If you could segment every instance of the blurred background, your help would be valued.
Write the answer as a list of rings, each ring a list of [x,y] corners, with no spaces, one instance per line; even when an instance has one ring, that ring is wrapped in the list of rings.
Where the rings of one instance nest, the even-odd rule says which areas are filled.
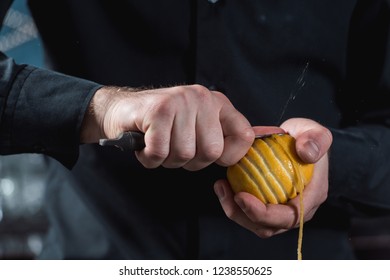
[[[22,155],[0,156],[0,259],[32,259],[42,251],[42,241],[47,229],[48,223],[42,207],[45,187],[44,182],[45,173],[42,156],[34,154],[24,154]],[[0,50],[13,57],[18,62],[32,64],[38,66],[42,66],[43,60],[42,48],[34,23],[29,15],[25,0],[16,0],[6,16],[4,24],[0,34]]]
[[[43,209],[45,185],[45,173],[42,156],[34,154],[24,154],[11,156],[0,156],[0,259],[34,259],[42,250],[43,239],[48,227],[48,223]],[[30,64],[43,67],[43,59],[42,46],[36,29],[28,11],[25,0],[15,0],[13,5],[6,17],[3,28],[0,33],[0,50],[13,57],[17,62]],[[351,242],[356,250],[356,254],[359,259],[390,259],[390,217],[383,216],[375,218],[356,218],[352,220]]]

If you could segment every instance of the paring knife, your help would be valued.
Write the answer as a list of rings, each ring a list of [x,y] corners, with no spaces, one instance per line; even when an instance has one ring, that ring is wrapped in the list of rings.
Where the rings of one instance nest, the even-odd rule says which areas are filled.
[[[123,151],[129,151],[142,150],[145,146],[144,138],[144,134],[140,132],[129,131],[127,132],[121,133],[117,138],[109,139],[100,139],[98,143],[102,146],[114,146],[122,150]],[[266,134],[264,135],[256,135],[255,139],[256,138],[263,138],[273,135],[271,134]],[[284,134],[282,133],[277,133],[280,134]]]
[[[130,132],[125,132],[120,134],[117,138],[109,139],[100,139],[98,143],[102,146],[114,146],[122,150],[123,151],[129,151],[142,150],[145,146],[144,138],[144,134],[140,132],[128,131]]]

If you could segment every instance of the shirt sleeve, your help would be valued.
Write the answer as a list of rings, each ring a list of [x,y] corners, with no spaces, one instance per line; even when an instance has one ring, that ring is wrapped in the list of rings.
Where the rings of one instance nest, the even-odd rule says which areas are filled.
[[[337,98],[342,110],[342,125],[340,129],[332,129],[334,139],[330,153],[330,178],[329,199],[336,198],[345,205],[352,205],[354,210],[364,210],[364,213],[380,210],[389,213],[390,206],[390,95],[390,8],[386,1],[360,1],[355,10],[352,20],[350,30],[347,66],[347,78],[345,88]]]
[[[330,179],[329,200],[341,202],[345,205],[351,205],[353,211],[368,213],[376,213],[377,210],[385,210],[388,214],[390,211],[390,170],[389,166],[390,150],[390,128],[377,125],[364,125],[357,127],[350,127],[346,129],[331,130],[334,136],[334,140],[330,154]]]
[[[90,81],[27,65],[18,65],[12,59],[0,54],[0,72],[1,76],[0,85],[0,153],[3,155],[23,153],[38,153],[50,156],[59,161],[68,168],[72,168],[78,157],[80,141],[80,130],[84,115],[92,96],[101,85]]]

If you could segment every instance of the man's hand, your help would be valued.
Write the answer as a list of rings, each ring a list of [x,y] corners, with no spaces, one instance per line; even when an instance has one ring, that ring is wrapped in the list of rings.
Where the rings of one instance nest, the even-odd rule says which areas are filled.
[[[81,143],[93,143],[98,142],[99,138],[115,138],[123,131],[139,131],[145,133],[145,149],[135,152],[138,159],[146,168],[154,168],[161,166],[168,168],[177,168],[182,167],[188,170],[199,170],[214,162],[223,166],[228,166],[236,162],[246,154],[254,139],[254,131],[247,119],[239,112],[233,106],[226,96],[219,92],[209,90],[201,85],[192,85],[157,89],[137,90],[126,88],[104,87],[97,91],[91,102],[89,110],[84,119],[81,134]]]
[[[332,135],[330,131],[316,122],[311,120],[300,118],[294,118],[288,120],[281,125],[281,128],[271,127],[255,127],[255,132],[260,135],[284,131],[296,138],[296,149],[298,154],[304,162],[311,163],[315,163],[313,176],[310,182],[305,188],[303,194],[304,216],[304,222],[311,219],[320,205],[326,200],[328,189],[328,151],[332,142]],[[286,204],[265,204],[249,193],[242,192],[235,195],[226,179],[216,181],[214,189],[227,216],[232,220],[263,238],[269,237],[299,226],[300,209],[299,197],[295,197]]]

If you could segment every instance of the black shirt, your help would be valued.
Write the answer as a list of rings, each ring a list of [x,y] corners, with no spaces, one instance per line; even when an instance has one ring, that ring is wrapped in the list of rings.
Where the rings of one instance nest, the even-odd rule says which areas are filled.
[[[198,83],[225,93],[237,109],[245,115],[253,125],[277,125],[290,117],[304,117],[314,119],[332,130],[334,140],[330,153],[330,179],[329,198],[304,229],[303,259],[340,259],[353,258],[353,251],[348,240],[349,220],[352,214],[374,214],[390,211],[390,169],[386,161],[390,157],[389,26],[389,3],[381,0],[311,1],[238,1],[220,0],[122,1],[32,0],[28,2],[48,53],[48,67],[59,72],[14,64],[9,58],[1,57],[0,67],[1,153],[41,152],[57,160],[49,160],[51,176],[48,193],[49,215],[53,222],[50,243],[41,258],[85,258],[186,259],[190,258],[213,259],[296,259],[297,234],[295,230],[267,239],[261,239],[226,218],[212,190],[213,181],[225,177],[225,168],[213,166],[197,172],[159,168],[152,170],[143,169],[133,155],[95,145],[78,145],[80,124],[90,98],[100,85],[119,85],[135,87],[162,86]],[[26,139],[21,132],[22,127],[31,136]],[[1,15],[7,6],[3,1]]]

